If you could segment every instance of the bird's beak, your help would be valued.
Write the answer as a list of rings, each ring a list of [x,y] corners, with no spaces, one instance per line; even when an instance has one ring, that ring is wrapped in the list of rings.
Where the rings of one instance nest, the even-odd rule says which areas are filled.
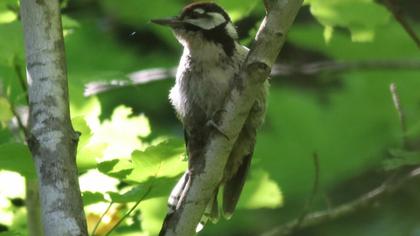
[[[173,28],[179,27],[183,25],[183,22],[177,17],[171,17],[173,18],[156,19],[152,19],[151,22],[157,24],[165,26],[169,26]]]

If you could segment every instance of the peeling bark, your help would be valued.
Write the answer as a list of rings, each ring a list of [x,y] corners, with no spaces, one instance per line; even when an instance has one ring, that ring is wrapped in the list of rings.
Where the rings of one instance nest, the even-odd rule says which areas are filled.
[[[266,0],[267,15],[261,25],[256,37],[256,40],[244,64],[240,77],[231,92],[229,98],[224,106],[224,112],[219,123],[219,127],[228,138],[218,132],[214,132],[207,143],[206,151],[204,155],[205,165],[200,173],[191,173],[191,177],[187,184],[187,190],[180,200],[180,206],[166,223],[164,227],[163,235],[168,236],[187,236],[195,234],[195,229],[201,218],[208,202],[221,180],[226,163],[231,150],[255,100],[255,91],[259,91],[270,74],[271,68],[280,51],[286,39],[286,34],[293,22],[302,4],[303,0]]]
[[[76,162],[76,149],[79,135],[73,129],[70,118],[65,56],[59,5],[59,1],[53,0],[21,0],[21,10],[22,22],[24,29],[30,114],[29,118],[28,137],[27,141],[34,159],[40,186],[41,212],[45,236],[59,236],[88,235],[79,186]]]

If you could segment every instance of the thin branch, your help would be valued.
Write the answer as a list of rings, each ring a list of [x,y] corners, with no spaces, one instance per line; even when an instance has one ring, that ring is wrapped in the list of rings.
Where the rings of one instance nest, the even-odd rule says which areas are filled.
[[[25,96],[26,102],[29,106],[29,100],[28,89],[26,79],[24,75],[22,73],[22,69],[21,65],[17,62],[17,58],[15,57],[13,65],[15,72],[16,75],[18,79]]]
[[[321,73],[338,73],[353,70],[396,70],[401,69],[416,70],[420,69],[420,61],[411,60],[399,61],[394,61],[357,61],[353,62],[325,61],[301,64],[292,64],[278,63],[273,66],[271,73],[271,77],[284,76],[292,76],[297,75],[314,76]],[[84,96],[92,96],[111,91],[115,89],[126,87],[142,85],[175,77],[176,73],[176,67],[170,68],[155,68],[142,70],[128,74],[128,79],[124,80],[100,81],[93,81],[85,85]]]
[[[110,235],[129,215],[134,211],[141,202],[145,199],[152,189],[152,186],[149,186],[147,190],[144,194],[133,206],[123,217],[119,219],[119,221],[104,235],[106,236]]]
[[[404,148],[408,149],[409,147],[409,143],[407,137],[406,117],[404,112],[400,101],[400,97],[398,92],[397,87],[395,83],[391,83],[390,87],[390,91],[392,96],[394,106],[397,112],[399,117],[400,125],[403,137],[402,135],[402,137]]]
[[[96,223],[92,231],[91,236],[95,236],[97,230],[100,224],[107,213],[108,213],[112,206],[114,202],[110,202],[110,203],[106,209],[100,217]]]
[[[381,0],[380,2],[384,5],[385,5],[388,10],[392,13],[394,17],[404,29],[416,44],[419,49],[420,47],[420,39],[413,28],[411,26],[408,22],[406,18],[406,17],[402,11],[400,6],[394,1],[396,0]]]
[[[195,234],[195,230],[204,212],[205,208],[216,188],[221,181],[227,160],[238,135],[243,126],[251,108],[255,101],[256,91],[261,91],[270,73],[272,67],[286,39],[285,36],[292,24],[304,0],[270,0],[270,8],[257,34],[256,39],[242,67],[241,73],[237,79],[227,100],[223,108],[224,112],[219,121],[219,127],[228,138],[218,132],[214,131],[207,142],[203,156],[201,157],[203,161],[200,166],[192,166],[186,188],[179,200],[177,208],[172,214],[167,216],[163,225],[160,235],[171,236],[175,235],[180,236],[189,236]]]
[[[397,177],[392,178],[385,181],[379,186],[363,195],[357,199],[340,205],[334,208],[323,211],[320,211],[308,214],[300,224],[300,228],[306,228],[335,220],[344,216],[346,216],[372,205],[389,194],[394,193],[404,185],[420,176],[420,167],[415,169]],[[261,235],[264,236],[273,236],[290,235],[295,227],[300,222],[296,219],[281,225]]]

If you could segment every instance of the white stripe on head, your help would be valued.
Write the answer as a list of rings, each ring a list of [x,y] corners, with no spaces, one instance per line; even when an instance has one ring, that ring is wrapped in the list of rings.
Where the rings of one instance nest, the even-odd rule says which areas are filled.
[[[203,29],[208,30],[212,29],[226,22],[226,20],[222,14],[214,12],[211,12],[206,14],[210,17],[204,18],[206,17],[194,19],[185,19],[184,22],[186,22],[196,26]]]
[[[199,14],[204,14],[205,12],[206,11],[200,8],[196,8],[198,9],[194,9],[194,13],[195,12]]]

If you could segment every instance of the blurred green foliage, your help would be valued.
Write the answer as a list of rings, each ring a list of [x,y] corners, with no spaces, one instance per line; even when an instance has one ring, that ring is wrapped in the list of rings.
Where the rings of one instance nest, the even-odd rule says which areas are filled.
[[[103,235],[141,199],[138,208],[111,235],[156,235],[166,213],[166,199],[171,189],[186,167],[182,130],[167,100],[168,91],[173,82],[170,78],[135,86],[127,86],[90,97],[83,96],[85,85],[93,81],[114,82],[127,81],[129,73],[148,68],[169,68],[177,64],[182,49],[169,30],[149,24],[150,19],[176,15],[188,1],[162,1],[71,0],[63,2],[63,27],[65,38],[72,119],[73,127],[82,133],[79,143],[77,160],[89,229],[91,230],[107,207],[112,203],[103,223],[97,228],[98,235]],[[419,164],[420,138],[420,69],[382,67],[366,69],[362,66],[356,69],[337,72],[328,70],[309,75],[302,73],[272,78],[267,119],[259,134],[252,169],[235,215],[229,222],[223,221],[205,228],[203,235],[259,235],[275,226],[299,216],[310,194],[315,175],[312,156],[315,151],[320,157],[320,184],[316,200],[311,209],[324,209],[354,198],[377,185],[390,170]],[[334,61],[345,63],[396,61],[420,61],[420,54],[413,41],[385,8],[372,0],[307,0],[290,32],[279,62],[296,65],[312,62]],[[0,235],[26,235],[25,210],[12,204],[10,198],[24,198],[24,177],[32,180],[36,176],[28,149],[24,144],[14,113],[19,112],[25,118],[26,95],[22,82],[25,78],[23,37],[16,0],[2,0],[0,4],[0,170],[0,177],[9,179],[0,181],[0,224],[11,230]],[[388,198],[380,208],[365,210],[338,221],[307,229],[301,235],[418,235],[420,215],[414,209],[420,207],[420,192],[409,186],[396,196]],[[254,0],[236,1],[221,0],[217,2],[225,7],[239,28],[242,42],[251,42],[264,13],[263,2]],[[406,117],[407,132],[403,134],[389,91],[389,83],[396,83]],[[414,14],[406,14],[414,28],[418,27],[420,19]],[[409,146],[404,146],[401,140],[404,134],[409,139]],[[11,180],[19,191],[9,191]]]

